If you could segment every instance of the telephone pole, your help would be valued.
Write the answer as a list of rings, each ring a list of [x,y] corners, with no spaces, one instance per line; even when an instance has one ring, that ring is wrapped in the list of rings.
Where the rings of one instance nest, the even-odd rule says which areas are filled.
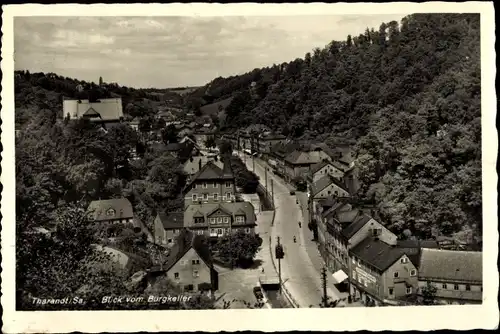
[[[276,252],[276,256],[278,260],[278,266],[279,286],[279,292],[281,295],[282,290],[282,286],[281,269],[281,260],[284,256],[284,253],[282,245],[280,243],[280,238],[278,235],[277,240],[277,244],[275,252]]]
[[[325,308],[328,307],[327,285],[327,272],[326,267],[323,267],[321,271],[321,276],[323,291],[323,305]]]
[[[267,173],[267,168],[266,165],[264,170],[265,172],[265,187],[267,194],[268,192],[268,188]]]
[[[274,209],[274,193],[273,184],[273,180],[271,177],[271,200],[272,206]]]

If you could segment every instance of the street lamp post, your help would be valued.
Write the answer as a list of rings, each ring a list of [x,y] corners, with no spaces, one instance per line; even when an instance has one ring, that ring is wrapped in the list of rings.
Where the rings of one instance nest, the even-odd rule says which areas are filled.
[[[283,247],[280,243],[280,238],[278,235],[277,240],[277,244],[275,248],[275,255],[278,261],[278,266],[279,286],[279,293],[283,292],[282,291],[282,287],[281,270],[281,259],[283,259],[285,254],[284,253]]]

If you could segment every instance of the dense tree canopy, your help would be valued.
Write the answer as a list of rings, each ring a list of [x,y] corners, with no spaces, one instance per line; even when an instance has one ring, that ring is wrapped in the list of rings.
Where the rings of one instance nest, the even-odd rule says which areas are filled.
[[[213,80],[209,85],[194,92],[193,96],[207,90],[215,100],[235,96],[227,108],[223,128],[234,129],[257,123],[265,124],[287,136],[305,139],[317,139],[332,143],[331,136],[356,143],[362,188],[359,198],[363,201],[376,204],[384,221],[398,234],[407,229],[420,236],[429,236],[433,228],[438,227],[442,235],[472,231],[476,234],[481,234],[481,89],[479,41],[480,25],[478,14],[414,14],[403,18],[401,22],[382,23],[378,29],[369,29],[357,36],[347,36],[346,41],[333,41],[324,48],[316,48],[302,59],[253,71],[243,75]],[[252,94],[251,81],[256,82],[260,94]]]

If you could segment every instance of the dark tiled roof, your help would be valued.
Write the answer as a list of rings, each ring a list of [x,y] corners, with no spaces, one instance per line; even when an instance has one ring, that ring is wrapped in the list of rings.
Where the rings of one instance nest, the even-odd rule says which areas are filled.
[[[225,179],[229,179],[233,178],[226,175],[225,175],[224,171],[226,168],[224,163],[223,169],[222,169],[216,165],[213,161],[208,161],[198,172],[193,178],[193,182],[195,180],[210,180]]]
[[[314,198],[317,194],[328,186],[332,184],[334,184],[340,188],[348,192],[348,191],[341,181],[340,181],[328,174],[318,180],[312,185],[311,190],[311,194]]]
[[[171,268],[192,248],[195,250],[200,257],[208,266],[212,268],[213,264],[210,251],[207,240],[201,235],[196,235],[187,229],[183,229],[177,238],[174,244],[166,261],[165,268],[164,270],[167,271]]]
[[[201,214],[206,220],[210,214],[214,212],[219,209],[233,216],[244,214],[246,218],[244,225],[254,225],[256,221],[255,209],[251,202],[225,202],[221,203],[216,203],[194,204],[189,205],[184,212],[184,220],[187,227],[192,227],[194,217],[197,217],[197,214]],[[233,225],[237,225],[236,224],[234,219]]]
[[[182,212],[170,212],[172,213],[160,212],[159,215],[160,220],[165,230],[166,229],[179,229],[183,227],[184,219],[184,213]]]
[[[362,215],[358,216],[354,221],[344,229],[342,230],[342,234],[348,239],[349,239],[366,224],[368,223],[368,221],[372,219],[370,216],[366,215]]]
[[[166,145],[165,148],[168,151],[179,151],[185,147],[186,146],[182,143],[170,143]]]
[[[398,247],[409,248],[425,248],[438,249],[439,247],[439,243],[435,240],[398,240],[397,243]]]
[[[133,210],[132,205],[128,199],[124,198],[117,199],[112,199],[92,201],[89,206],[87,211],[92,212],[92,216],[94,221],[100,221],[118,219],[128,219],[133,218]],[[114,210],[114,215],[108,215],[108,213],[112,213],[110,209]]]
[[[314,174],[329,164],[329,162],[325,160],[322,161],[316,164],[311,166],[311,173]]]
[[[370,236],[366,238],[357,245],[351,249],[351,253],[363,261],[383,272],[387,269],[399,259],[407,253],[405,249],[394,247],[385,243],[382,241]]]
[[[441,279],[449,281],[482,282],[482,276],[483,272],[482,267],[482,252],[457,251],[436,249],[423,248],[421,252],[419,267],[419,277],[426,279]]]

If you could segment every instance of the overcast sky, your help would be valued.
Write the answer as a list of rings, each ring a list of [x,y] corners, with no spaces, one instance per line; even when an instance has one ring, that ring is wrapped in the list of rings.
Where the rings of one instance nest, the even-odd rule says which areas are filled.
[[[288,61],[301,57],[315,47],[322,47],[334,40],[344,40],[348,34],[357,35],[364,32],[366,27],[378,29],[382,22],[399,21],[405,15],[352,15],[330,16],[308,16],[180,17],[16,17],[14,23],[14,34],[15,68],[19,70],[26,69],[32,72],[53,72],[60,75],[97,82],[100,75],[104,81],[132,87],[155,87],[160,88],[203,85],[219,76],[228,76],[247,72],[257,67],[263,67]]]

